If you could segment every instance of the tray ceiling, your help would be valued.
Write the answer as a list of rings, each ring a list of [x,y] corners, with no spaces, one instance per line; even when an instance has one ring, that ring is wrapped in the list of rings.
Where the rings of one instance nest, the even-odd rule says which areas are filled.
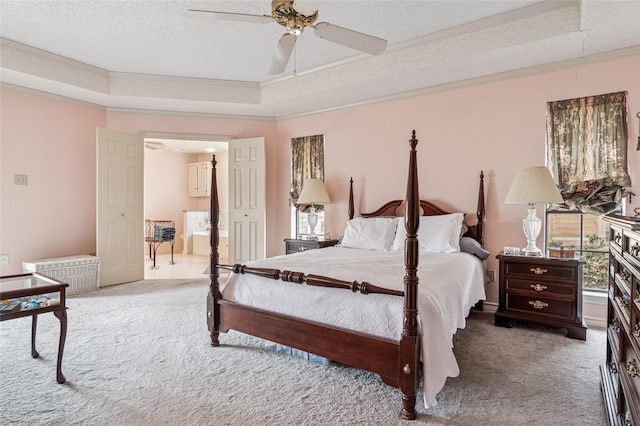
[[[298,37],[294,54],[283,75],[268,75],[271,54],[284,28],[274,23],[262,24],[195,19],[184,14],[188,8],[264,15],[270,15],[271,1],[82,1],[0,1],[0,76],[3,83],[64,96],[116,109],[139,109],[265,117],[284,117],[360,104],[460,84],[507,73],[527,72],[615,55],[640,53],[640,1],[627,1],[314,1],[319,11],[318,22],[324,21],[388,40],[388,48],[375,57],[315,37],[309,28]]]

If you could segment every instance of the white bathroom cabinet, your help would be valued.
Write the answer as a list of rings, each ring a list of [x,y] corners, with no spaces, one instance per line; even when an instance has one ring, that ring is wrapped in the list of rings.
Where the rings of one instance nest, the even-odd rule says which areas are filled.
[[[210,162],[188,163],[188,195],[192,197],[205,197],[210,195],[211,173],[212,168]]]

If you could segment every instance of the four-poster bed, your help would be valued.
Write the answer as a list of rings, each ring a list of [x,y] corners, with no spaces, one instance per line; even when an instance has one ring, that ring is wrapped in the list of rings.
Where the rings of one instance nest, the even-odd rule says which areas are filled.
[[[210,234],[210,287],[207,299],[207,319],[212,346],[219,346],[219,333],[235,330],[331,359],[337,362],[377,373],[389,385],[399,388],[402,394],[402,418],[416,419],[416,395],[420,379],[421,353],[424,362],[425,401],[432,401],[448,375],[457,375],[457,365],[451,351],[451,338],[456,329],[463,327],[469,308],[484,297],[484,266],[480,260],[465,253],[432,253],[428,259],[423,252],[423,245],[430,242],[418,238],[418,226],[442,228],[441,222],[429,225],[422,216],[462,222],[462,213],[450,214],[429,202],[419,199],[416,147],[418,141],[413,131],[410,143],[409,165],[406,200],[391,201],[372,213],[361,214],[365,227],[373,223],[392,230],[393,248],[378,250],[361,250],[357,247],[327,248],[310,252],[250,262],[246,265],[219,265],[218,201],[215,162],[213,158],[212,189],[210,208],[212,228]],[[477,225],[465,227],[465,235],[483,243],[484,198],[483,177],[481,173],[478,198]],[[442,292],[459,293],[459,306],[442,310]],[[456,265],[445,267],[456,271],[459,275],[454,284],[439,277],[439,271],[454,260]],[[349,314],[355,305],[365,310],[359,314],[367,323],[351,328]],[[353,219],[353,190],[351,184],[349,200],[350,230],[352,236],[360,218]],[[220,268],[233,271],[222,291],[219,281]],[[282,303],[287,293],[295,293],[294,303]],[[404,218],[397,218],[398,210],[404,203]],[[340,313],[340,318],[330,317],[331,313]],[[462,227],[454,237],[460,240]],[[419,280],[422,285],[420,296],[418,290]],[[351,276],[365,277],[354,281]]]

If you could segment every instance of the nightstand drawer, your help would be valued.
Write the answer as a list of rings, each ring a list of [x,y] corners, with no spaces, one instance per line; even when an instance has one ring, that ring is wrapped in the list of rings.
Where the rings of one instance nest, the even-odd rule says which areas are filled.
[[[535,296],[538,297],[550,297],[563,296],[571,298],[576,298],[576,288],[575,284],[565,284],[554,282],[550,282],[542,280],[530,279],[521,279],[505,278],[505,289],[507,292],[514,291],[523,291],[532,292],[533,297],[538,294],[543,296]]]
[[[548,265],[550,264],[532,262],[528,263],[505,262],[505,272],[506,276],[517,275],[532,277],[539,279],[565,280],[574,282],[578,281],[577,268],[570,266]]]
[[[585,340],[587,327],[582,317],[582,277],[585,260],[573,258],[530,257],[524,256],[512,256],[500,254],[496,257],[500,260],[499,271],[499,304],[494,316],[496,325],[500,326],[511,327],[511,320],[541,324],[549,327],[566,328],[568,337]]]
[[[306,251],[311,250],[334,246],[338,244],[338,240],[312,240],[290,239],[285,239],[286,250],[285,251],[286,254],[292,254]]]
[[[571,314],[575,311],[575,300],[560,300],[541,297],[534,297],[508,294],[506,297],[506,312],[515,311],[529,313],[534,313],[537,315],[546,315],[569,320],[574,320],[575,316]]]

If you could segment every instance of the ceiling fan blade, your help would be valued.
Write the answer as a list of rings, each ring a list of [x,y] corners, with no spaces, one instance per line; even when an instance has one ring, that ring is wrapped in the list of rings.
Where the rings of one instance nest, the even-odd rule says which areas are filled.
[[[348,29],[324,22],[320,22],[313,27],[315,31],[315,35],[323,39],[345,46],[367,53],[374,55],[382,53],[386,48],[387,44],[386,40]]]
[[[269,75],[275,75],[283,73],[287,65],[296,42],[297,37],[293,34],[285,33],[280,38],[273,55],[269,69]]]
[[[187,16],[195,18],[200,18],[216,20],[257,23],[270,23],[274,22],[272,16],[266,15],[258,15],[211,11],[203,10],[189,9],[186,13]]]
[[[314,12],[318,10],[318,2],[314,0],[295,0],[293,3],[293,8],[299,13],[303,15],[308,16],[312,15]]]

